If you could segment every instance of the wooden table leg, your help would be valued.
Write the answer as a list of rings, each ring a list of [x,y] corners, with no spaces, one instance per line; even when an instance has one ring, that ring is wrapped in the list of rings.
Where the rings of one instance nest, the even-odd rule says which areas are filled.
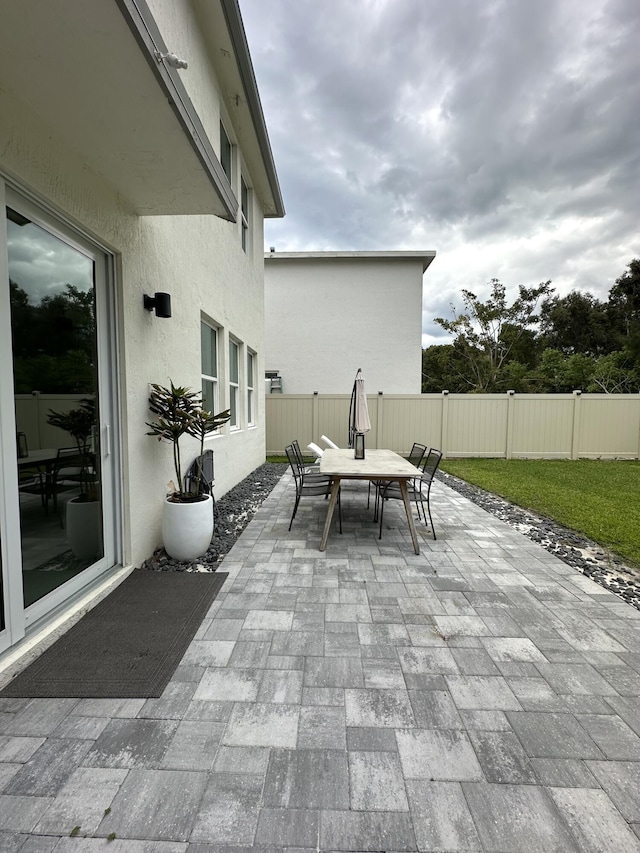
[[[400,489],[404,504],[410,532],[415,554],[419,554],[420,550],[414,520],[412,515],[411,506],[408,494],[407,481],[404,479],[399,480]]]
[[[340,478],[334,478],[332,482],[331,490],[328,508],[322,537],[319,550],[324,551],[325,549],[334,509],[337,501],[338,494],[340,487]]]

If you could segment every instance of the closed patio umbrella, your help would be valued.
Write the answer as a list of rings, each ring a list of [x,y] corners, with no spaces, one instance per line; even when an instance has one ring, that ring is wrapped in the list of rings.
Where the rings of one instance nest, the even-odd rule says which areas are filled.
[[[367,399],[364,387],[364,379],[361,369],[358,369],[355,379],[352,393],[349,420],[349,447],[354,447],[354,435],[357,433],[365,433],[371,430],[371,424],[368,409]]]

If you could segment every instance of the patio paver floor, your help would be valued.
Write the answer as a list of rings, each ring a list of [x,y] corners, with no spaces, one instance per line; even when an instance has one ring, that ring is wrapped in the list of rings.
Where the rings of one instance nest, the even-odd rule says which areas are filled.
[[[0,699],[0,851],[95,851],[105,849],[105,837],[116,832],[108,850],[132,853],[210,853],[251,847],[259,851],[464,851],[468,853],[640,851],[640,612],[443,484],[433,484],[432,507],[438,540],[418,524],[422,554],[414,555],[400,503],[389,502],[381,541],[366,505],[366,485],[351,483],[343,488],[343,536],[332,528],[326,552],[318,552],[326,508],[323,499],[302,501],[291,532],[287,531],[294,493],[290,475],[284,475],[220,567],[230,575],[160,700]]]

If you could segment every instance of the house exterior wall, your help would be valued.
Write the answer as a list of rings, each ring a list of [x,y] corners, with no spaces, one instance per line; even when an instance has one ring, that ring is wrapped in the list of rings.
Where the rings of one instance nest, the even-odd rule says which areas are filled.
[[[220,326],[220,410],[228,407],[229,391],[225,382],[229,334],[241,343],[241,376],[243,389],[247,347],[256,354],[256,376],[263,376],[263,221],[260,201],[251,194],[252,240],[247,254],[240,245],[240,224],[205,215],[136,217],[118,194],[83,161],[82,152],[74,151],[62,128],[44,124],[27,106],[0,88],[0,172],[55,213],[75,225],[113,255],[115,264],[114,291],[116,309],[118,421],[114,426],[121,443],[122,528],[124,532],[123,563],[138,565],[159,545],[162,502],[173,468],[171,448],[147,437],[149,382],[167,384],[169,380],[201,390],[200,322],[202,316]],[[224,107],[189,3],[151,2],[159,27],[172,27],[174,32],[163,33],[168,44],[177,44],[176,53],[189,45],[189,71],[183,78],[217,152],[219,119]],[[264,461],[264,410],[262,394],[254,394],[255,426],[246,427],[245,396],[241,395],[241,428],[232,432],[228,425],[206,442],[215,452],[215,495],[220,497]],[[161,320],[143,308],[143,294],[165,291],[171,294],[173,318]],[[195,440],[185,439],[185,468],[199,451]],[[240,168],[234,169],[233,188],[239,199]],[[250,185],[253,181],[238,152],[238,164]]]
[[[423,260],[417,257],[402,258],[366,257],[311,256],[302,258],[280,257],[276,254],[265,256],[265,338],[266,370],[279,370],[284,394],[314,393],[350,393],[357,370],[362,367],[368,393],[421,393],[421,347]]]

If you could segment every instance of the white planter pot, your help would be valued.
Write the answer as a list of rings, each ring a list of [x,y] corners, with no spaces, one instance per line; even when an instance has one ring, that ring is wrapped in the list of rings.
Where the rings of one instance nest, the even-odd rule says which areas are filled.
[[[172,558],[180,560],[192,560],[204,554],[209,547],[214,530],[213,503],[210,495],[206,495],[204,500],[191,503],[178,503],[165,500],[162,524],[163,543],[166,551]]]
[[[102,555],[102,538],[101,534],[102,526],[101,501],[80,502],[77,498],[73,498],[66,505],[66,535],[71,549],[75,557],[93,561]]]

